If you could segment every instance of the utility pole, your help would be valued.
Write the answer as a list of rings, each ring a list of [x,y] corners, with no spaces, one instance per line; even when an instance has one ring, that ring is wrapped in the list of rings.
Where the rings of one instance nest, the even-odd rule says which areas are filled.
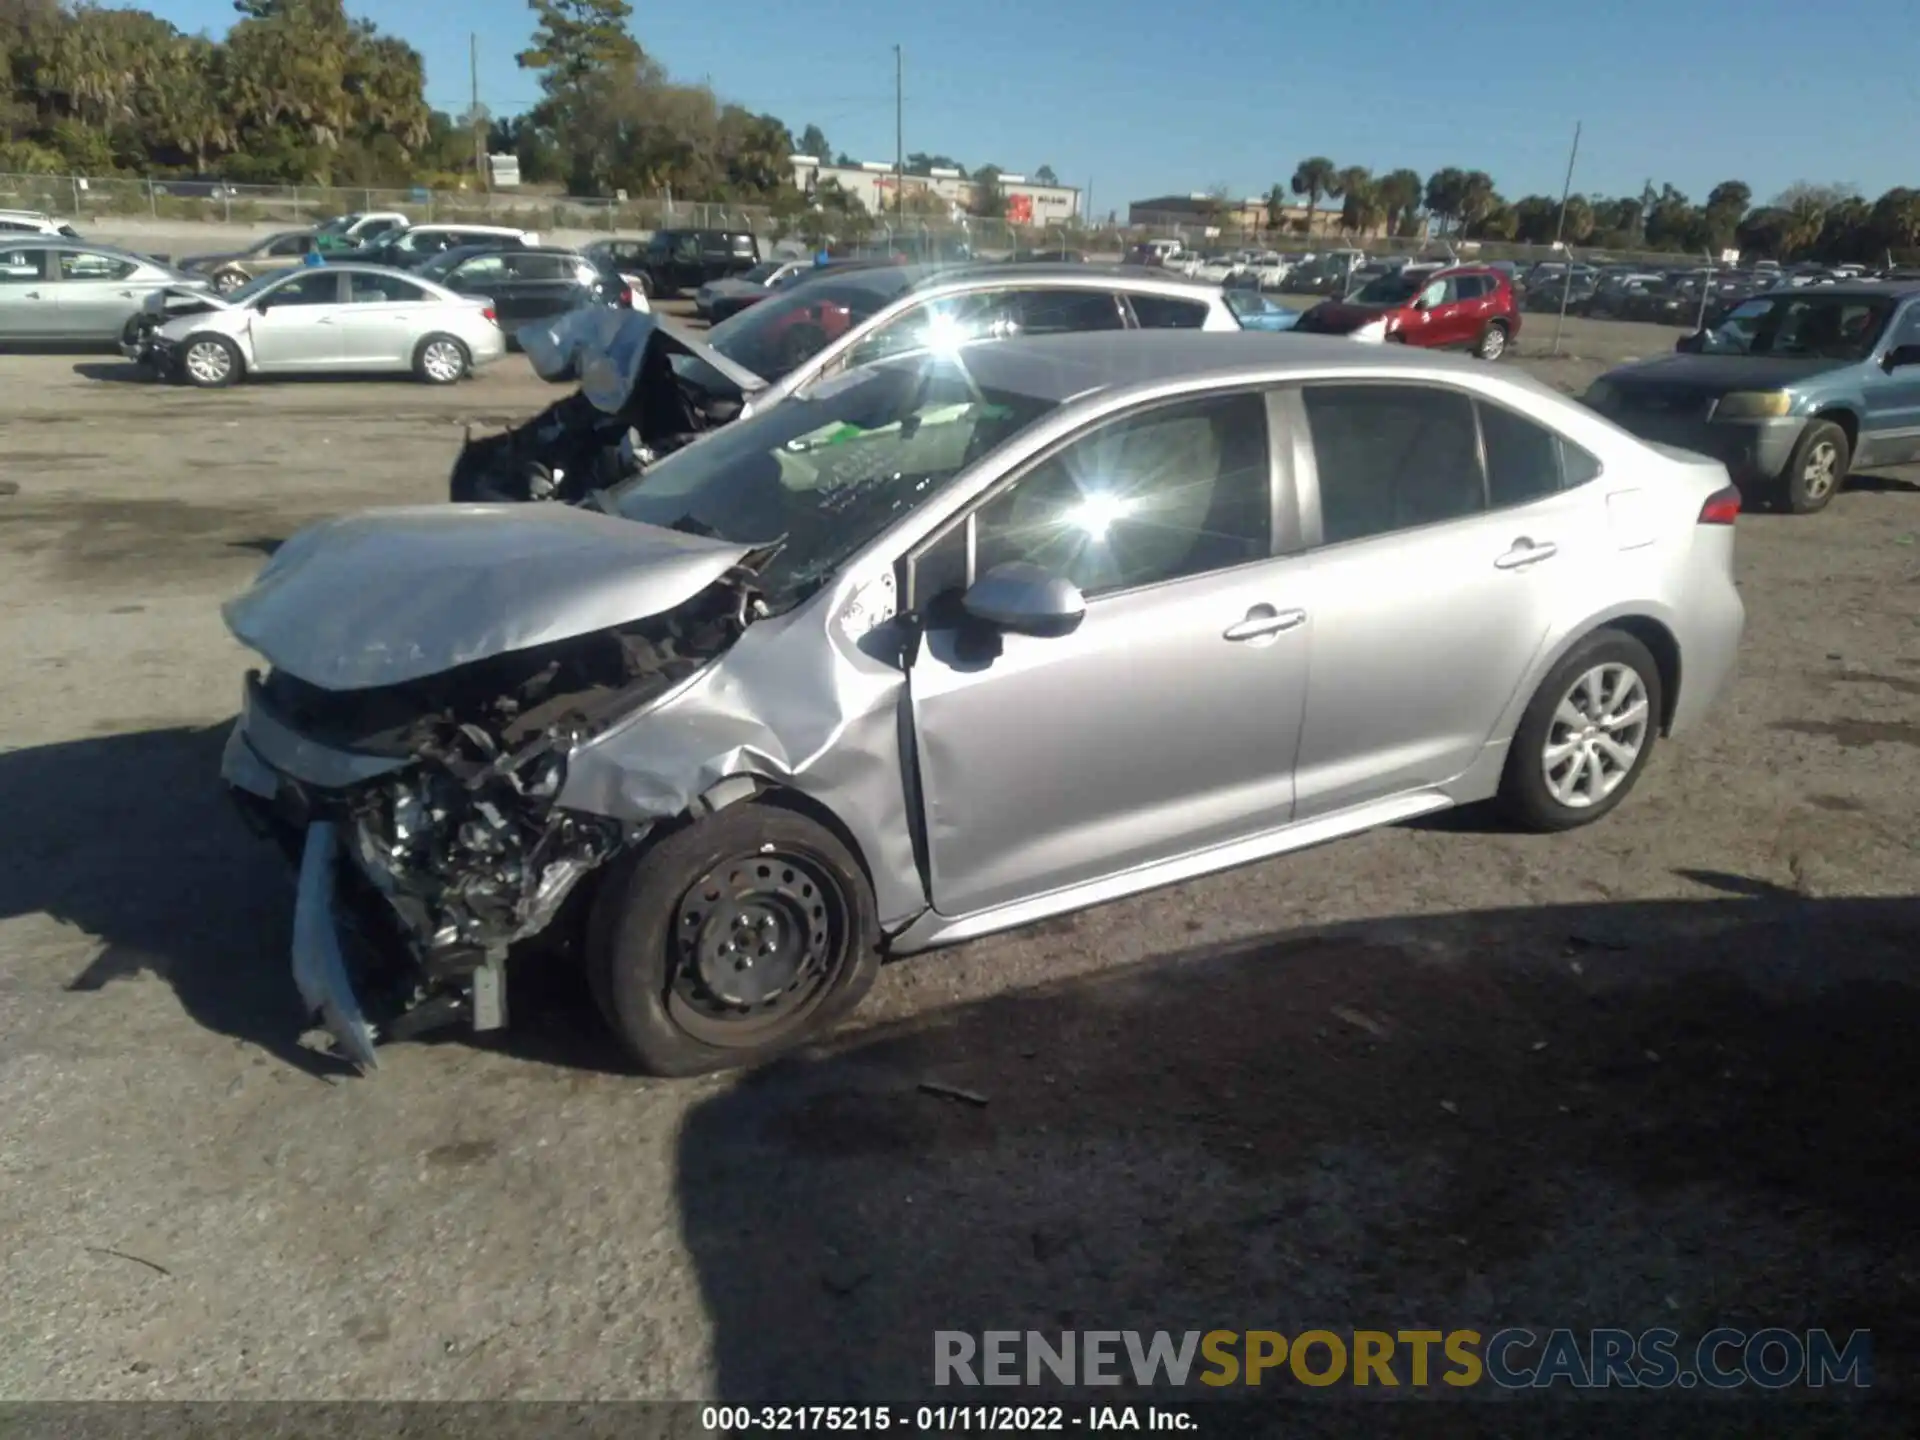
[[[903,71],[903,58],[902,47],[897,44],[893,47],[896,59],[896,218],[904,215]]]
[[[1563,266],[1563,290],[1551,353],[1555,356],[1559,355],[1560,340],[1570,294],[1572,265],[1571,249],[1562,249],[1565,232],[1565,224],[1573,176],[1583,123],[1577,121],[1563,189],[1563,194],[1556,228],[1555,249],[1561,254]]]
[[[487,192],[491,194],[491,180],[487,159],[487,127],[480,111],[478,88],[477,32],[470,32],[470,70],[471,102],[469,114],[473,132],[476,178]]]

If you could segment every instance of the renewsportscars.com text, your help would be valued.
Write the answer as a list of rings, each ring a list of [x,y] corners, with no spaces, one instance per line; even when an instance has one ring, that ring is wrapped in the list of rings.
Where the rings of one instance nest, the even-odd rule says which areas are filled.
[[[1263,1385],[1539,1389],[1558,1388],[1710,1389],[1862,1388],[1871,1385],[1871,1334],[1859,1329],[1838,1337],[1825,1330],[1715,1328],[1690,1339],[1671,1329],[1507,1329],[1473,1330],[1230,1331],[935,1332],[933,1378],[937,1386],[1025,1386],[1256,1387]]]

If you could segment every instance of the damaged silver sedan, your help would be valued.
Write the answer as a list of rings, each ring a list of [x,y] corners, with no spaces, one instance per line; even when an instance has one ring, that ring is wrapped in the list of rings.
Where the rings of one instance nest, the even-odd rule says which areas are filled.
[[[1727,677],[1741,625],[1725,474],[1694,456],[1662,455],[1522,377],[1292,336],[1060,336],[908,356],[833,378],[686,446],[584,505],[454,505],[369,512],[318,525],[291,538],[225,613],[233,633],[272,666],[253,675],[222,768],[244,811],[299,867],[294,976],[345,1055],[367,1068],[380,1042],[446,1023],[504,1026],[509,956],[532,962],[546,940],[578,946],[606,1019],[645,1071],[676,1076],[753,1062],[831,1026],[860,1000],[885,953],[969,938],[1495,794],[1524,825],[1556,830],[1597,820],[1627,795],[1660,734],[1692,724]]]

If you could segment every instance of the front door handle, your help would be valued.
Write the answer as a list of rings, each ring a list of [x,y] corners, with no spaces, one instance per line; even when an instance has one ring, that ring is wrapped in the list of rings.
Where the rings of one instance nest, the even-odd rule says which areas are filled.
[[[1536,564],[1551,558],[1557,554],[1557,546],[1550,542],[1535,542],[1524,536],[1516,540],[1511,548],[1495,560],[1496,568],[1515,569]]]
[[[1252,607],[1244,619],[1228,627],[1223,633],[1225,639],[1236,642],[1246,641],[1279,634],[1296,628],[1305,623],[1307,616],[1305,610],[1295,609],[1277,612],[1274,607],[1265,604]]]
[[[23,296],[24,299],[28,299],[37,300],[42,298],[38,292],[26,292]]]

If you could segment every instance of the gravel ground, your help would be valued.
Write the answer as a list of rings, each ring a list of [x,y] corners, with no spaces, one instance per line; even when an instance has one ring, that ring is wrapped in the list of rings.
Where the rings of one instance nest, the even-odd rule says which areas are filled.
[[[1916,1046],[1920,860],[1907,825],[1920,782],[1920,485],[1896,473],[1862,479],[1819,518],[1743,517],[1739,563],[1750,619],[1742,671],[1709,730],[1664,747],[1631,803],[1599,827],[1554,839],[1497,833],[1463,817],[1387,830],[889,968],[856,1025],[816,1051],[747,1079],[661,1084],[623,1074],[571,976],[523,975],[506,1039],[397,1046],[365,1081],[304,1050],[285,961],[290,886],[216,792],[217,756],[247,658],[224,634],[216,608],[298,524],[366,504],[437,501],[464,422],[517,420],[552,396],[514,359],[451,393],[391,382],[266,384],[217,395],[148,387],[106,358],[0,355],[8,424],[0,555],[0,1398],[910,1398],[926,1391],[935,1329],[1545,1325],[1873,1329],[1879,1389],[1902,1391],[1916,1355]],[[1571,321],[1562,360],[1537,359],[1551,322],[1530,325],[1520,363],[1574,390],[1615,359],[1670,348],[1673,331]],[[982,1105],[925,1092],[924,1080],[978,1092]]]

